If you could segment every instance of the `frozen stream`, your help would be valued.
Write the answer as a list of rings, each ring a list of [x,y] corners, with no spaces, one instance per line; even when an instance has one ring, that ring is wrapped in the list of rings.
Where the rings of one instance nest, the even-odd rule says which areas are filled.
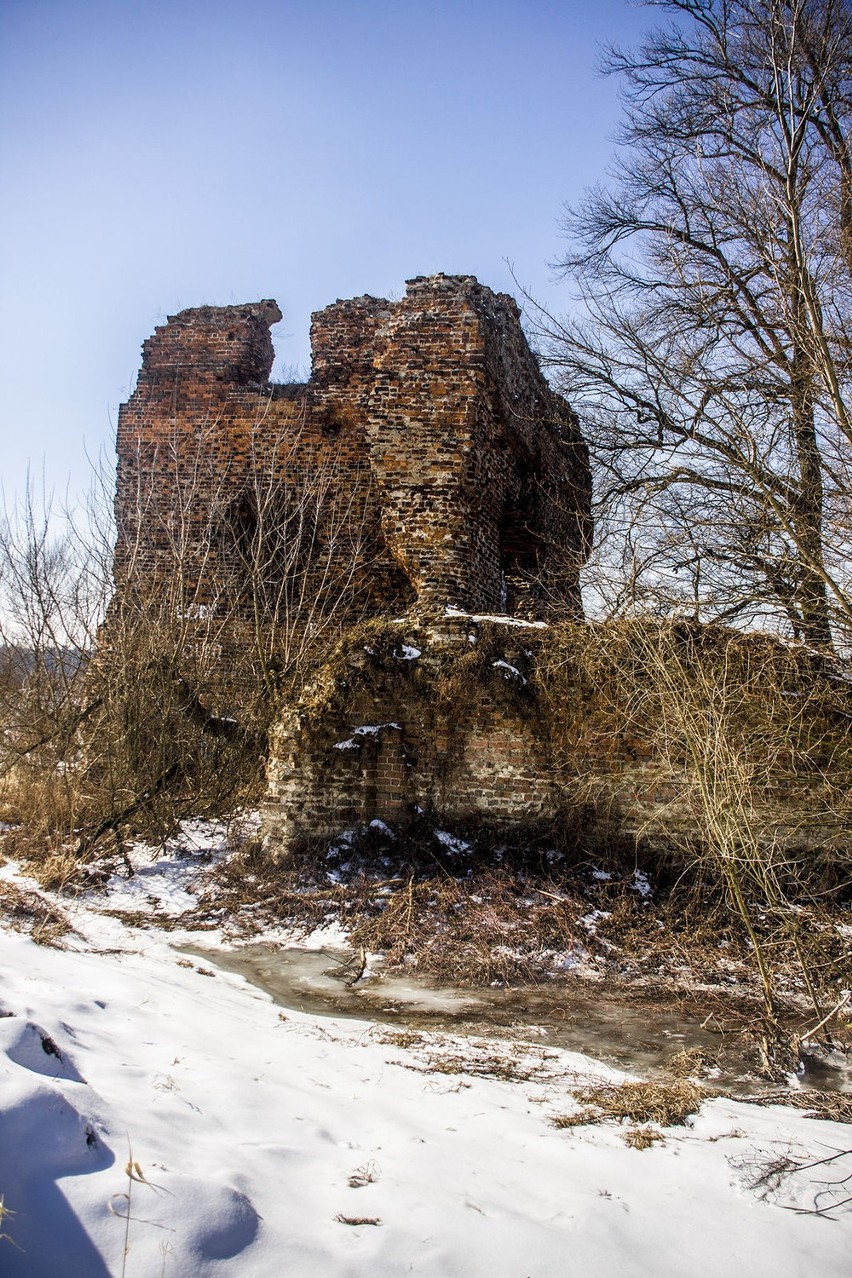
[[[681,1049],[699,1049],[720,1065],[717,1082],[743,1091],[756,1090],[750,1055],[735,1033],[723,1033],[724,1007],[706,996],[687,1001],[658,994],[615,991],[584,982],[476,989],[436,986],[416,974],[379,974],[347,984],[354,976],[351,952],[253,944],[231,952],[188,947],[187,951],[226,970],[238,973],[269,994],[279,1006],[307,1013],[361,1019],[415,1029],[523,1040],[575,1050],[639,1075],[652,1075]],[[802,1077],[803,1085],[852,1091],[850,1070],[816,1068]]]

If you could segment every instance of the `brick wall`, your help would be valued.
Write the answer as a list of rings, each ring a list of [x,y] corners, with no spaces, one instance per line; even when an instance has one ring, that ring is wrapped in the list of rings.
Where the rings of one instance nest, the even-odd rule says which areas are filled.
[[[701,816],[688,756],[680,764],[667,752],[662,722],[632,712],[631,676],[622,668],[619,687],[610,686],[603,666],[596,677],[576,654],[595,647],[595,630],[584,625],[547,626],[478,619],[458,612],[418,623],[412,616],[368,627],[344,640],[297,705],[290,708],[271,734],[265,824],[270,855],[284,857],[312,839],[328,837],[377,819],[403,829],[419,810],[450,829],[471,824],[518,830],[548,822],[573,830],[582,827],[590,839],[635,838],[666,849],[673,857],[689,855],[690,841],[701,838]],[[848,849],[849,821],[823,791],[824,770],[848,734],[848,711],[828,712],[836,691],[823,704],[816,698],[804,721],[795,724],[796,758],[783,758],[754,791],[756,835],[764,816],[769,837],[781,847],[796,849]],[[811,683],[806,657],[800,668],[780,644],[774,668],[768,638],[739,636],[742,648],[730,661],[744,660],[748,643],[765,646],[760,668],[792,682],[780,702]],[[727,632],[720,628],[686,634],[684,644],[706,635],[708,658],[726,650]],[[649,680],[637,661],[635,691]]]
[[[576,616],[580,609],[578,574],[589,543],[590,480],[586,450],[572,412],[547,386],[523,335],[515,302],[467,277],[436,276],[412,281],[400,303],[365,297],[337,303],[312,317],[313,372],[306,386],[277,386],[268,382],[274,355],[269,330],[281,313],[271,300],[237,307],[201,307],[172,316],[145,344],[137,388],[119,413],[115,575],[118,590],[156,589],[179,573],[184,606],[230,607],[245,559],[241,549],[264,514],[291,529],[306,526],[293,512],[308,511],[316,578],[303,595],[343,596],[339,583],[347,581],[358,612],[394,613],[416,602],[533,615],[554,610]],[[265,574],[294,571],[285,552],[267,563]]]

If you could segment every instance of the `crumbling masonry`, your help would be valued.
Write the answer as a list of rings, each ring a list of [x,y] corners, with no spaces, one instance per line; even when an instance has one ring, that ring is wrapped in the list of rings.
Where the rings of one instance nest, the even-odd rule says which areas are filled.
[[[137,387],[119,415],[116,584],[154,582],[180,556],[187,606],[213,607],[239,570],[239,547],[252,539],[258,519],[270,516],[272,488],[277,492],[279,525],[293,526],[295,508],[311,507],[311,546],[318,573],[316,590],[339,591],[343,581],[358,612],[393,613],[413,604],[486,612],[580,614],[578,574],[589,544],[590,478],[586,451],[572,410],[547,385],[524,337],[515,301],[466,277],[436,276],[412,280],[400,303],[365,297],[335,303],[312,317],[313,376],[306,385],[271,385],[273,354],[270,326],[282,317],[275,302],[188,310],[172,317],[146,342]],[[292,572],[293,562],[283,554],[281,572]]]
[[[271,385],[271,325],[281,317],[275,302],[189,310],[173,317],[146,342],[137,388],[119,416],[115,609],[126,600],[187,632],[197,674],[213,698],[216,727],[238,721],[246,674],[229,679],[231,661],[252,625],[309,636],[310,661],[298,664],[269,740],[266,834],[273,856],[377,820],[399,828],[412,820],[461,831],[471,826],[586,829],[681,843],[700,836],[685,779],[658,745],[654,725],[617,708],[619,691],[576,656],[596,633],[581,626],[578,576],[590,540],[590,478],[586,450],[571,409],[547,385],[521,331],[517,305],[471,278],[439,276],[413,280],[399,303],[364,297],[334,304],[313,317],[313,375],[305,385]],[[816,721],[814,765],[780,777],[763,798],[774,812],[783,810],[788,845],[831,848],[848,842],[848,823],[834,818],[819,794],[823,745],[838,728]],[[179,684],[180,711],[210,726],[194,686]],[[196,635],[213,629],[216,644],[200,646]],[[710,629],[706,651],[727,640]],[[701,637],[686,630],[679,641],[689,648]]]
[[[118,418],[116,592],[154,593],[178,563],[182,609],[227,612],[251,584],[244,581],[263,521],[274,549],[261,562],[261,597],[309,615],[325,600],[338,611],[332,631],[363,617],[411,616],[438,647],[470,645],[477,626],[443,617],[498,613],[528,619],[581,616],[578,576],[590,542],[590,475],[586,448],[571,409],[547,384],[521,330],[516,302],[468,277],[435,276],[409,281],[405,298],[397,303],[366,297],[336,303],[312,317],[312,378],[304,385],[273,385],[270,326],[282,317],[275,302],[191,309],[172,317],[146,342],[137,387]],[[399,659],[361,679],[357,698],[333,697],[340,730],[307,694],[299,705],[286,707],[271,744],[268,830],[278,849],[370,819],[403,820],[415,810],[508,821],[545,816],[556,807],[534,723],[500,698],[483,694],[471,718],[435,712],[423,653],[423,679],[398,679],[420,661],[400,646]]]

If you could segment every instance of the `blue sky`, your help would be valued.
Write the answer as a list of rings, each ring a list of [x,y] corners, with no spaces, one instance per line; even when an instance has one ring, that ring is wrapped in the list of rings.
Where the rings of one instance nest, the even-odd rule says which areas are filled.
[[[454,0],[0,0],[0,415],[6,497],[22,485],[28,462],[61,494],[86,484],[87,456],[109,447],[118,405],[132,386],[143,340],[166,315],[184,307],[276,297],[285,315],[275,331],[278,375],[309,367],[309,312],[356,294],[400,295],[407,277],[437,271],[472,273],[494,288],[513,290],[509,261],[521,282],[552,309],[568,304],[548,265],[560,254],[560,210],[606,170],[619,113],[617,86],[595,73],[599,47],[609,39],[632,44],[654,16],[622,0]]]

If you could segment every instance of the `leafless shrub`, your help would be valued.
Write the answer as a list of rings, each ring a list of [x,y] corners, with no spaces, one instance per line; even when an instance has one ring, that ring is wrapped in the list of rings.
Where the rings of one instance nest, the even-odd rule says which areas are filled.
[[[834,1149],[816,1158],[796,1153],[790,1148],[780,1153],[757,1149],[730,1161],[731,1165],[740,1172],[747,1187],[761,1199],[774,1202],[798,1213],[836,1219],[834,1214],[852,1206],[852,1149]]]
[[[770,638],[685,622],[665,623],[636,619],[590,628],[586,637],[568,629],[565,646],[544,645],[538,676],[558,734],[562,698],[562,783],[592,801],[626,762],[624,742],[633,740],[642,762],[642,784],[658,790],[636,837],[661,841],[680,862],[693,884],[722,887],[730,910],[746,935],[763,990],[766,1069],[783,1049],[784,1036],[778,1024],[776,970],[784,950],[795,960],[816,1013],[822,1018],[821,973],[831,958],[816,957],[800,901],[815,898],[808,843],[819,845],[819,812],[827,829],[841,830],[849,811],[846,790],[850,773],[849,705],[846,686],[827,675],[820,659],[800,648],[785,647]],[[576,763],[592,757],[602,761],[590,783],[576,776]],[[843,880],[849,852],[834,846],[835,882]]]
[[[300,430],[271,442],[260,421],[242,476],[216,470],[205,429],[190,441],[166,438],[122,473],[116,555],[110,476],[97,474],[89,503],[75,513],[60,512],[31,493],[0,522],[0,781],[6,818],[19,823],[18,850],[37,861],[70,854],[80,861],[117,849],[128,830],[154,841],[169,836],[181,816],[219,812],[260,791],[268,729],[283,695],[294,695],[316,654],[368,605],[358,599],[356,575],[371,554],[366,479],[342,484],[333,444],[311,470],[291,465]]]

